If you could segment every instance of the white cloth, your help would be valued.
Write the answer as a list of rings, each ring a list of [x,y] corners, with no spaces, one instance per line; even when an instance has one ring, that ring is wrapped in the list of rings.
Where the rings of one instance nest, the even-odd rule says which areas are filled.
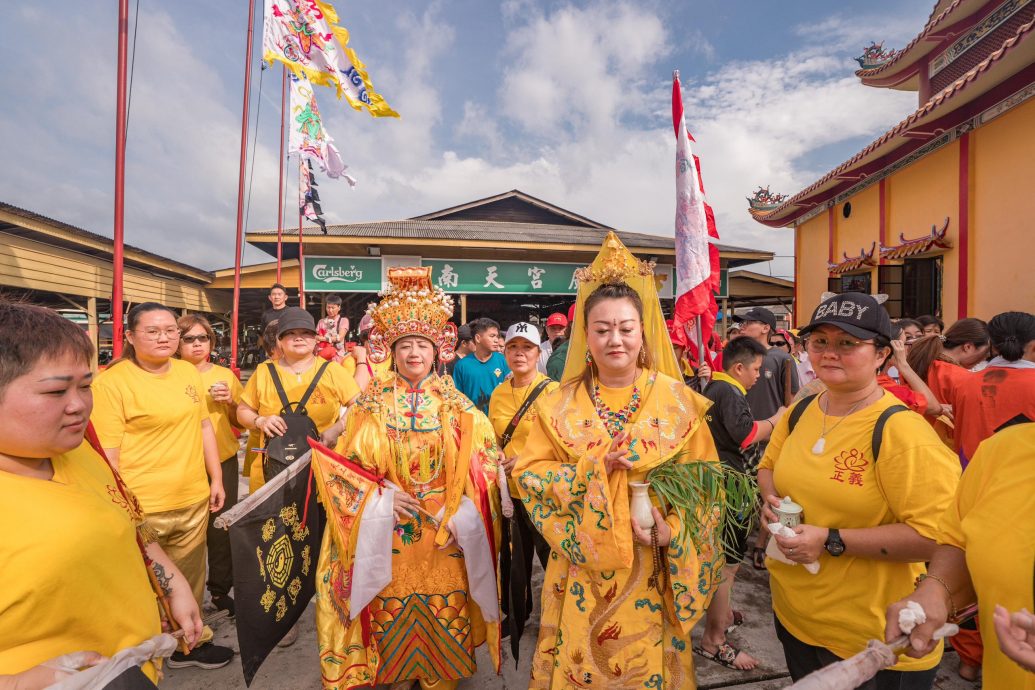
[[[1024,359],[1020,359],[1015,361],[1009,361],[1000,356],[997,356],[988,362],[987,367],[1015,368],[1016,369],[1035,369],[1035,363]]]
[[[98,665],[72,675],[65,679],[48,687],[48,690],[88,690],[92,688],[103,688],[132,666],[140,666],[149,660],[168,657],[177,649],[178,641],[169,634],[160,634],[134,647],[121,650],[108,660]],[[83,651],[61,657],[59,661],[66,671],[75,672],[82,664]]]
[[[398,487],[386,481],[386,487],[379,491],[375,491],[368,497],[361,516],[356,548],[350,603],[350,611],[361,611],[368,603],[392,581],[392,544],[395,521],[393,510],[394,497]]]
[[[553,346],[551,342],[547,340],[540,345],[541,352],[537,364],[537,368],[540,373],[547,374],[547,364],[549,359],[553,352]]]
[[[451,522],[459,547],[463,552],[471,597],[480,608],[484,619],[489,622],[500,621],[500,613],[494,559],[492,555],[485,526],[481,516],[471,499],[464,496]]]
[[[796,365],[800,386],[804,386],[809,383],[817,379],[817,376],[808,357],[804,356]]]
[[[814,575],[818,573],[821,565],[817,562],[813,562],[804,564],[800,564],[787,558],[780,549],[775,540],[770,540],[766,549],[766,555],[775,560],[790,565],[803,565],[809,573]],[[788,538],[796,536],[793,530],[780,523],[771,523],[766,526],[772,534]]]

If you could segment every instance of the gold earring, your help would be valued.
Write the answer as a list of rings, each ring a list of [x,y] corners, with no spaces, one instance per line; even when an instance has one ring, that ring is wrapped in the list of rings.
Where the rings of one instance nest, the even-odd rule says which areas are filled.
[[[638,357],[638,360],[641,366],[645,367],[647,365],[647,361],[646,348],[641,346]]]

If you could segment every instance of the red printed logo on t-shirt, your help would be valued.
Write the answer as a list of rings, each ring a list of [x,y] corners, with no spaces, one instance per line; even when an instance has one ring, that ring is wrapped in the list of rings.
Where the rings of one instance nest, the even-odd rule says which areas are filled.
[[[863,486],[863,478],[862,474],[870,462],[865,457],[863,452],[856,449],[843,451],[835,457],[833,462],[834,466],[833,475],[828,479],[853,486]]]
[[[315,405],[326,404],[327,400],[320,389],[316,389],[313,393],[310,399],[310,402]]]

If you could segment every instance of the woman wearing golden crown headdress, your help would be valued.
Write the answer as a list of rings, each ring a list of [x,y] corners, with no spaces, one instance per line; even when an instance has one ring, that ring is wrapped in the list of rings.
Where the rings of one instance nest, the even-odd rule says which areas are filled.
[[[529,688],[558,690],[585,687],[628,688],[695,688],[689,631],[705,610],[723,562],[716,529],[723,512],[720,486],[726,481],[703,413],[709,403],[683,384],[661,311],[651,265],[635,259],[611,232],[592,266],[579,271],[580,286],[569,354],[560,389],[538,400],[538,419],[512,473],[533,522],[553,548],[543,587],[541,623]],[[639,494],[648,480],[651,505],[644,515],[629,495],[633,486]]]
[[[368,311],[374,324],[369,341],[369,356],[374,363],[391,358],[392,372],[371,382],[347,414],[345,430],[337,446],[341,458],[396,493],[386,510],[372,501],[362,502],[361,514],[338,519],[325,538],[319,566],[317,623],[324,687],[335,690],[384,683],[407,689],[419,680],[421,687],[451,689],[476,671],[475,648],[485,641],[499,671],[499,606],[495,568],[499,534],[497,468],[498,455],[492,424],[453,385],[450,377],[439,377],[434,369],[440,353],[449,359],[455,345],[455,327],[448,321],[453,312],[452,299],[430,284],[430,268],[391,268],[388,289]],[[342,510],[341,486],[357,476],[331,472],[330,479],[321,471],[321,494],[334,519]],[[382,542],[369,536],[379,529],[391,543],[391,552],[381,562],[368,555]],[[369,588],[370,570],[390,570],[390,581]]]

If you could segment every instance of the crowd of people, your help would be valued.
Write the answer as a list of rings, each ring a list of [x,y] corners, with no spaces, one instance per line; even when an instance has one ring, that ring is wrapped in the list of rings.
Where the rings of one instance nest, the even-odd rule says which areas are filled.
[[[276,443],[303,415],[317,440],[390,486],[391,559],[380,588],[355,601],[361,520],[326,530],[316,572],[319,654],[324,687],[452,688],[476,671],[475,648],[485,643],[498,672],[502,640],[521,638],[534,608],[540,610],[529,688],[695,688],[694,657],[747,672],[761,660],[735,641],[745,614],[733,608],[732,590],[742,563],[769,572],[774,632],[793,680],[865,650],[870,640],[909,636],[905,654],[861,688],[932,688],[944,649],[934,631],[953,620],[965,628],[953,639],[961,675],[992,688],[1035,688],[1035,593],[1035,315],[1014,311],[945,325],[934,316],[892,321],[877,295],[827,295],[801,330],[781,329],[773,312],[757,306],[738,315],[726,339],[701,349],[664,319],[652,273],[611,235],[592,265],[580,271],[576,304],[536,322],[501,324],[486,316],[454,327],[452,300],[430,282],[429,268],[390,268],[387,289],[354,327],[333,295],[320,319],[288,303],[284,286],[274,285],[262,321],[263,361],[242,384],[234,372],[210,361],[216,335],[207,319],[146,302],[129,310],[123,357],[96,373],[85,332],[47,308],[0,301],[0,513],[7,526],[0,550],[0,688],[42,688],[166,630],[180,629],[181,646],[164,664],[219,669],[234,657],[201,621],[204,606],[234,616],[233,571],[227,534],[212,521],[236,502],[241,474],[254,492],[287,464]],[[758,488],[729,520],[730,491],[715,476]],[[898,614],[919,604],[927,619],[904,631]],[[157,684],[162,660],[142,665],[140,675]],[[533,559],[546,570],[541,592],[532,586]],[[328,485],[317,485],[325,506],[337,499]]]

